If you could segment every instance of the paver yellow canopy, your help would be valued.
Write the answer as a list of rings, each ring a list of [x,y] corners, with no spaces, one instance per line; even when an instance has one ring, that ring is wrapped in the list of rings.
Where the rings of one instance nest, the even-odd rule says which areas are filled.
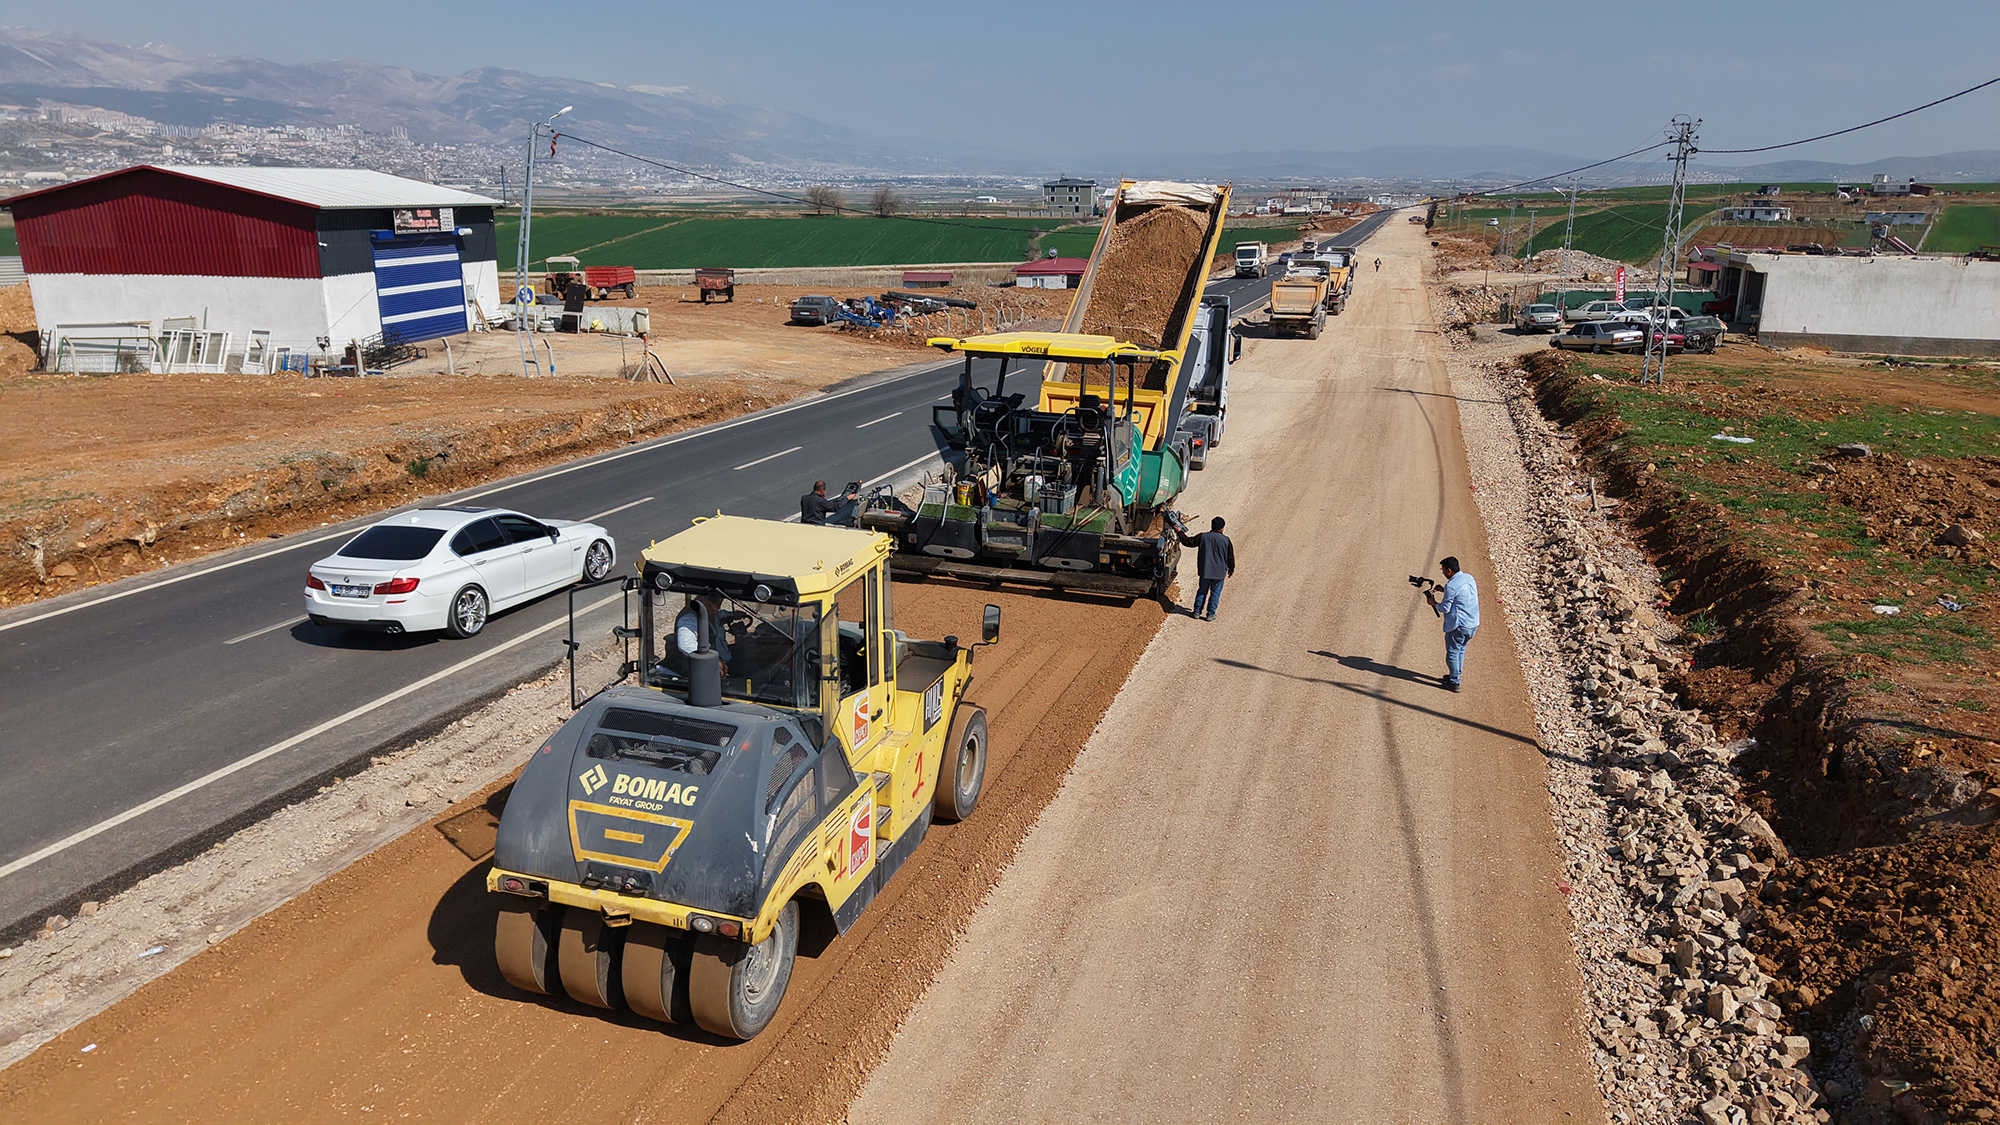
[[[803,922],[812,916],[844,932],[922,840],[933,819],[958,820],[972,813],[983,784],[988,730],[983,710],[961,706],[974,649],[949,636],[940,642],[911,640],[891,628],[890,540],[873,532],[719,516],[648,547],[625,589],[637,608],[619,634],[638,655],[624,664],[623,682],[594,695],[531,759],[507,800],[487,887],[504,897],[494,945],[501,972],[516,987],[546,994],[559,986],[576,999],[746,1040],[764,1029],[783,999]],[[988,606],[981,643],[998,634],[999,609]]]

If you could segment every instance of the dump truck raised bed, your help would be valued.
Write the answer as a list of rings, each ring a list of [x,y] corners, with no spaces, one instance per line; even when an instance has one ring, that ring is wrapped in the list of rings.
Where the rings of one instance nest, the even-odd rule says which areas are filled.
[[[1163,595],[1174,576],[1179,551],[1178,518],[1167,507],[1181,493],[1194,461],[1194,443],[1219,430],[1226,366],[1210,391],[1204,364],[1189,347],[1198,322],[1205,325],[1203,340],[1227,347],[1227,306],[1200,300],[1226,209],[1228,187],[1128,180],[1118,189],[1063,331],[1010,333],[929,341],[965,357],[961,378],[950,405],[934,407],[934,422],[964,458],[951,479],[928,488],[913,509],[883,495],[872,501],[857,522],[895,537],[897,572],[1023,583],[1133,597]],[[1008,391],[1009,374],[1029,379],[1026,389]],[[976,385],[990,374],[991,389]]]
[[[847,931],[921,842],[932,822],[969,817],[983,790],[988,723],[981,709],[962,705],[975,646],[911,639],[893,630],[888,539],[866,531],[717,516],[647,548],[626,590],[621,682],[588,698],[529,760],[506,801],[486,888],[501,899],[493,948],[502,977],[529,993],[565,992],[578,1001],[744,1040],[759,1034],[781,1005],[804,926],[821,935]],[[998,638],[999,608],[987,606],[981,644]]]

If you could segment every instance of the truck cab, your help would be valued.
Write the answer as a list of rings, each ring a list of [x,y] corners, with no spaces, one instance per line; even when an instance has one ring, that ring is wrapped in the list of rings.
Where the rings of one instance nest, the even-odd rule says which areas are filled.
[[[1266,263],[1268,252],[1268,246],[1260,242],[1246,242],[1237,244],[1234,251],[1235,257],[1235,267],[1234,276],[1238,278],[1252,277],[1257,278],[1265,278],[1267,271]]]
[[[618,632],[638,654],[623,667],[632,680],[592,696],[530,760],[507,801],[486,886],[503,899],[494,946],[502,975],[527,992],[563,990],[581,1001],[746,1040],[761,1031],[781,1003],[804,925],[844,933],[939,820],[970,816],[983,786],[987,733],[983,711],[960,708],[974,651],[954,638],[916,641],[894,629],[888,538],[864,531],[718,516],[647,548],[628,588],[628,624]],[[989,605],[981,641],[997,638],[999,609]]]

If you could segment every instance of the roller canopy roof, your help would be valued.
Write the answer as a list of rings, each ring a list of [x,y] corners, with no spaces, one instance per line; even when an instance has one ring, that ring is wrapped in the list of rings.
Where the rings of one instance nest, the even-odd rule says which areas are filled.
[[[715,516],[648,547],[642,554],[647,571],[665,570],[678,578],[687,577],[692,588],[709,584],[703,578],[731,576],[765,581],[778,590],[790,585],[802,597],[831,591],[891,551],[889,538],[873,532],[827,526],[810,526],[741,517]]]

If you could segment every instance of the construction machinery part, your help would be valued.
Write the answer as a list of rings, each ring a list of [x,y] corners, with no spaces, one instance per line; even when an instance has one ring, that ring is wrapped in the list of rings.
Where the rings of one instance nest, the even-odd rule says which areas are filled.
[[[944,762],[933,800],[933,815],[938,822],[955,823],[971,815],[976,807],[983,785],[988,750],[988,727],[984,710],[974,707],[959,718],[946,745],[949,755]]]
[[[620,985],[618,964],[623,935],[621,928],[607,925],[605,914],[572,905],[564,912],[559,941],[559,967],[564,990],[575,1000],[601,1008],[616,1009],[624,1006]]]
[[[778,916],[769,936],[752,946],[712,937],[697,938],[691,961],[688,987],[690,1011],[695,1023],[708,1032],[744,1041],[754,1037],[768,1025],[780,1006],[794,968],[799,924],[798,904],[789,902]]]
[[[691,1022],[689,1003],[689,968],[693,950],[688,935],[657,924],[640,922],[630,926],[622,951],[620,980],[626,1005],[635,1013],[662,1022],[684,1024]]]
[[[504,979],[517,988],[537,994],[550,995],[559,978],[556,956],[563,910],[544,906],[541,900],[510,897],[502,902],[495,933],[495,958]]]

